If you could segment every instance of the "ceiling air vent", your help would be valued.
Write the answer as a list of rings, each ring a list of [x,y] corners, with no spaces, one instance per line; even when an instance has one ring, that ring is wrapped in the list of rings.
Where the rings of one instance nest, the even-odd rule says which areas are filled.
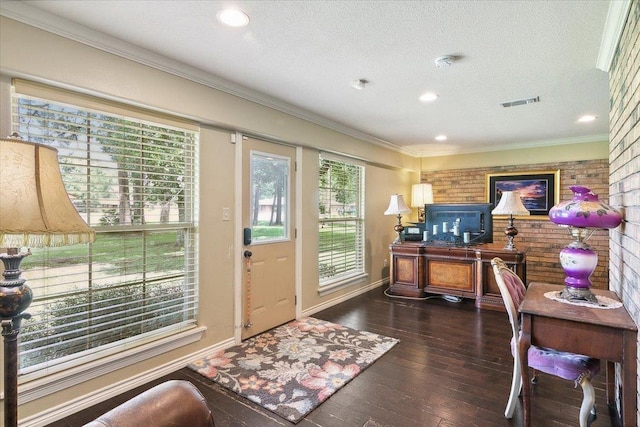
[[[537,97],[525,98],[527,99],[522,99],[511,101],[500,103],[500,105],[506,108],[507,107],[517,106],[522,105],[536,103],[540,101],[539,96],[535,96]]]

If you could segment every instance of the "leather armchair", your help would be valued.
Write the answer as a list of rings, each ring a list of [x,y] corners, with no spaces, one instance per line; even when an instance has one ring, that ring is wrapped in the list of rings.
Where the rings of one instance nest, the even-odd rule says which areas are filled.
[[[145,426],[164,427],[188,426],[193,427],[215,427],[211,411],[204,397],[192,383],[182,380],[171,380],[160,384],[142,393],[104,414],[95,420],[85,425],[85,427],[141,427]]]

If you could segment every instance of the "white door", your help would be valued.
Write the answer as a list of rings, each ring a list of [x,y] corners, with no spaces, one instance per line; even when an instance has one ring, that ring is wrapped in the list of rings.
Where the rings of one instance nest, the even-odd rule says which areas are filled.
[[[241,335],[243,340],[291,320],[295,318],[295,226],[294,222],[295,204],[294,195],[295,148],[251,138],[245,138],[243,142],[243,166],[242,219],[245,239],[243,268],[242,305],[243,326]]]

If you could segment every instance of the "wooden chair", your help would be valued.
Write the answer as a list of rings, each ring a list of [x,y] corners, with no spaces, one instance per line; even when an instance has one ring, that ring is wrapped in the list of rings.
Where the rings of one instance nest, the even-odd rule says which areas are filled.
[[[600,365],[600,360],[577,354],[531,346],[528,355],[529,368],[574,381],[576,385],[580,384],[583,390],[583,399],[579,417],[580,427],[588,427],[596,417],[594,388],[590,380],[599,371]],[[512,383],[508,402],[505,411],[505,418],[512,418],[516,403],[522,389],[522,374],[519,355],[518,340],[520,333],[520,327],[518,309],[524,297],[526,289],[520,277],[506,265],[502,259],[494,258],[491,262],[495,276],[510,322],[513,336],[511,342],[511,349],[514,359]]]

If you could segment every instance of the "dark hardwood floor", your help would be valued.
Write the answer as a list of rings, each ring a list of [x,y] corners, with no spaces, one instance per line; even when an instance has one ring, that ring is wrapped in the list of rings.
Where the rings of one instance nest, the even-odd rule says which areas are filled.
[[[399,338],[399,344],[301,421],[298,426],[348,427],[411,426],[437,427],[492,426],[522,426],[521,401],[512,420],[505,419],[503,414],[509,392],[512,370],[512,357],[509,350],[510,330],[506,313],[477,310],[471,301],[452,303],[436,298],[425,301],[416,301],[388,298],[380,288],[313,315],[318,318],[335,322],[354,328]],[[145,389],[169,379],[186,379],[195,384],[208,400],[217,426],[293,426],[293,424],[244,399],[189,370],[184,368],[125,394],[52,423],[48,427],[79,427]],[[532,426],[539,427],[577,426],[582,393],[580,387],[575,389],[573,383],[541,373],[532,398]],[[598,419],[593,423],[594,427],[614,427],[609,415],[604,388],[604,370],[595,380]]]

